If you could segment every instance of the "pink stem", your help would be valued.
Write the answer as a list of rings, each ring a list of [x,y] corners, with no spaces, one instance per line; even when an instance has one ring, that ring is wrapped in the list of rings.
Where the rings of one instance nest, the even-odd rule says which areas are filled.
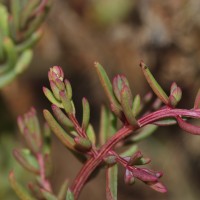
[[[50,183],[46,178],[45,173],[45,169],[44,158],[42,154],[43,153],[38,153],[37,156],[38,163],[40,168],[40,173],[41,183],[44,189],[50,192],[52,191],[51,185]]]

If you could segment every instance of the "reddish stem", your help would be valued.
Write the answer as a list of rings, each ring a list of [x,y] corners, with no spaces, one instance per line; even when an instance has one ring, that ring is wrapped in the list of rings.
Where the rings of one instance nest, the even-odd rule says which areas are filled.
[[[103,145],[94,157],[91,158],[87,161],[78,174],[71,187],[71,191],[73,192],[75,199],[77,199],[84,185],[91,174],[95,169],[102,161],[103,159],[107,154],[119,141],[128,136],[134,131],[138,130],[139,128],[156,121],[164,118],[171,117],[175,118],[178,116],[184,116],[194,118],[200,118],[200,109],[192,110],[178,109],[174,109],[167,107],[149,114],[148,114],[144,116],[140,119],[138,121],[139,126],[133,126],[127,125],[122,128],[108,140],[106,144]]]
[[[45,169],[44,158],[42,154],[43,153],[38,153],[37,156],[38,163],[40,168],[40,175],[42,187],[47,191],[51,192],[52,190],[50,182],[49,183],[48,179],[46,179],[45,173]]]

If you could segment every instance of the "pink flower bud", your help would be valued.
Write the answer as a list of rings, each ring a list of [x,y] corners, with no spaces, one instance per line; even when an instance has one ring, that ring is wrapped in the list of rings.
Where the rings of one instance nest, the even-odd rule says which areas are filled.
[[[51,80],[55,81],[57,78],[61,80],[62,81],[63,81],[64,75],[64,73],[61,67],[57,66],[53,66],[52,69],[51,67],[48,73],[49,80]]]

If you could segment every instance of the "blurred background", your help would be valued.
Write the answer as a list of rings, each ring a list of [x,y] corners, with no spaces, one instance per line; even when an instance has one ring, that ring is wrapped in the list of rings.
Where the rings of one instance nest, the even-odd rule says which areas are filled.
[[[172,82],[176,81],[183,91],[183,97],[179,107],[191,108],[200,84],[200,26],[200,0],[170,0],[166,1],[152,0],[54,0],[53,5],[48,17],[43,26],[44,34],[34,51],[34,58],[31,65],[23,75],[2,90],[0,96],[0,199],[17,199],[6,184],[9,171],[14,167],[18,173],[18,178],[23,183],[32,178],[26,174],[26,181],[24,172],[12,158],[11,149],[20,145],[20,138],[16,124],[16,117],[28,111],[31,106],[35,106],[43,122],[42,111],[45,107],[50,109],[50,104],[43,94],[42,85],[48,86],[47,72],[50,67],[54,65],[62,66],[66,76],[71,82],[73,89],[73,94],[79,118],[81,114],[81,98],[86,95],[91,105],[91,119],[97,132],[101,104],[107,103],[106,99],[93,66],[94,61],[100,62],[105,68],[110,78],[119,73],[125,74],[130,82],[133,93],[143,95],[150,90],[139,68],[139,63],[142,59],[151,69],[156,78],[168,93]],[[152,167],[156,170],[164,171],[163,181],[169,190],[168,194],[159,194],[138,181],[134,186],[126,186],[123,181],[123,169],[119,175],[119,199],[162,200],[198,200],[200,196],[200,137],[188,135],[175,126],[165,128],[161,127],[151,137],[139,144],[140,149],[144,155],[152,159]],[[53,142],[52,148],[54,168],[51,180],[56,192],[65,178],[69,177],[71,181],[80,169],[81,165],[62,145],[53,135]],[[82,193],[80,199],[93,199],[100,200],[105,199],[105,175],[103,169],[96,179],[87,184]],[[200,124],[197,120],[196,125]]]

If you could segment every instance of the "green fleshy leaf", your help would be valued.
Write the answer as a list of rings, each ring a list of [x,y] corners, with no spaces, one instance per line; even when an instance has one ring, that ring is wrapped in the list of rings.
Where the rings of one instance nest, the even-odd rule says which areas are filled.
[[[8,13],[7,9],[4,5],[0,4],[0,17],[1,15],[0,20],[0,32],[2,36],[3,37],[4,37],[9,35],[8,22]]]
[[[65,200],[66,195],[69,184],[69,181],[67,180],[65,180],[61,186],[57,197],[58,197],[58,200]]]
[[[134,142],[138,142],[148,137],[154,132],[155,132],[155,131],[158,127],[155,125],[149,124],[151,125],[147,125],[141,129],[141,130],[137,135],[133,136],[131,140]]]
[[[49,125],[49,126],[54,133],[64,145],[68,148],[72,150],[74,150],[74,148],[75,142],[73,140],[66,132],[57,122],[48,110],[44,110],[43,113],[46,120]]]
[[[52,90],[47,89],[49,88],[43,87],[43,91],[48,100],[53,104],[57,105],[56,106],[60,108],[64,108],[61,102],[60,102],[56,99],[51,91]]]
[[[140,67],[141,67],[147,81],[154,92],[158,97],[159,98],[161,99],[163,103],[168,104],[169,102],[168,96],[167,95],[155,79],[147,66],[142,62],[140,63]]]
[[[45,190],[41,189],[42,194],[45,199],[46,200],[58,200],[56,196],[49,192]]]
[[[16,64],[15,69],[16,74],[20,74],[21,73],[27,68],[31,61],[33,56],[33,54],[32,50],[28,49],[30,50],[25,50],[21,55],[18,60]]]
[[[20,199],[23,200],[36,200],[35,198],[31,197],[31,196],[26,189],[25,189],[17,182],[15,178],[14,173],[12,170],[9,175],[9,180],[12,188]]]
[[[75,147],[76,149],[82,151],[88,151],[92,148],[92,144],[90,140],[89,139],[77,136],[77,137],[74,138],[75,144],[76,142]]]
[[[82,127],[84,130],[88,130],[87,129],[89,123],[90,117],[90,107],[87,99],[85,98],[83,98],[82,101],[83,112],[82,123]]]
[[[129,157],[133,155],[138,149],[138,146],[136,145],[131,145],[131,147],[130,147],[119,155],[122,157]]]
[[[74,195],[69,188],[67,191],[66,200],[74,200]]]
[[[58,88],[53,80],[50,80],[50,84],[51,90],[52,91],[55,98],[59,101],[61,100],[60,96],[60,92],[59,88]]]
[[[60,92],[60,96],[62,103],[63,106],[67,114],[69,115],[73,114],[74,109],[73,108],[71,101],[68,97],[66,93],[67,92],[61,91]]]
[[[105,71],[101,65],[100,64],[96,62],[95,65],[96,70],[98,74],[100,81],[102,85],[109,100],[110,101],[113,112],[118,116],[120,116],[121,111],[121,107],[118,102],[113,93],[112,86],[112,85]]]
[[[141,99],[139,94],[137,95],[136,95],[133,101],[132,111],[134,116],[136,117],[139,113],[141,110]]]
[[[155,121],[153,124],[157,126],[165,126],[177,124],[177,121],[173,118],[165,118],[167,119],[158,120],[160,121]]]
[[[52,110],[56,118],[60,124],[67,128],[73,128],[74,126],[70,119],[64,114],[60,108],[55,105],[52,105]]]
[[[22,150],[14,149],[13,152],[13,154],[16,160],[27,170],[36,174],[40,173],[39,172],[39,167],[36,159],[31,155],[29,150],[27,149]]]
[[[70,100],[72,99],[72,88],[70,83],[66,78],[64,81],[66,89],[67,95]]]
[[[93,127],[90,123],[89,125],[86,132],[89,139],[92,143],[94,146],[96,143],[96,135]]]
[[[123,110],[124,114],[126,118],[129,123],[129,124],[134,125],[138,124],[137,123],[137,122],[132,112],[132,107],[131,109],[132,104],[131,99],[132,101],[132,96],[128,87],[126,86],[124,86],[121,92],[121,103]],[[130,104],[131,101],[131,106]]]
[[[16,47],[15,47],[13,42],[10,38],[6,37],[5,37],[3,41],[4,48],[6,53],[7,58],[7,62],[8,68],[14,68],[15,65],[17,60],[17,56]]]
[[[106,171],[106,196],[107,200],[117,200],[117,188],[118,172],[118,168],[117,164],[116,164],[112,166],[107,168]]]

